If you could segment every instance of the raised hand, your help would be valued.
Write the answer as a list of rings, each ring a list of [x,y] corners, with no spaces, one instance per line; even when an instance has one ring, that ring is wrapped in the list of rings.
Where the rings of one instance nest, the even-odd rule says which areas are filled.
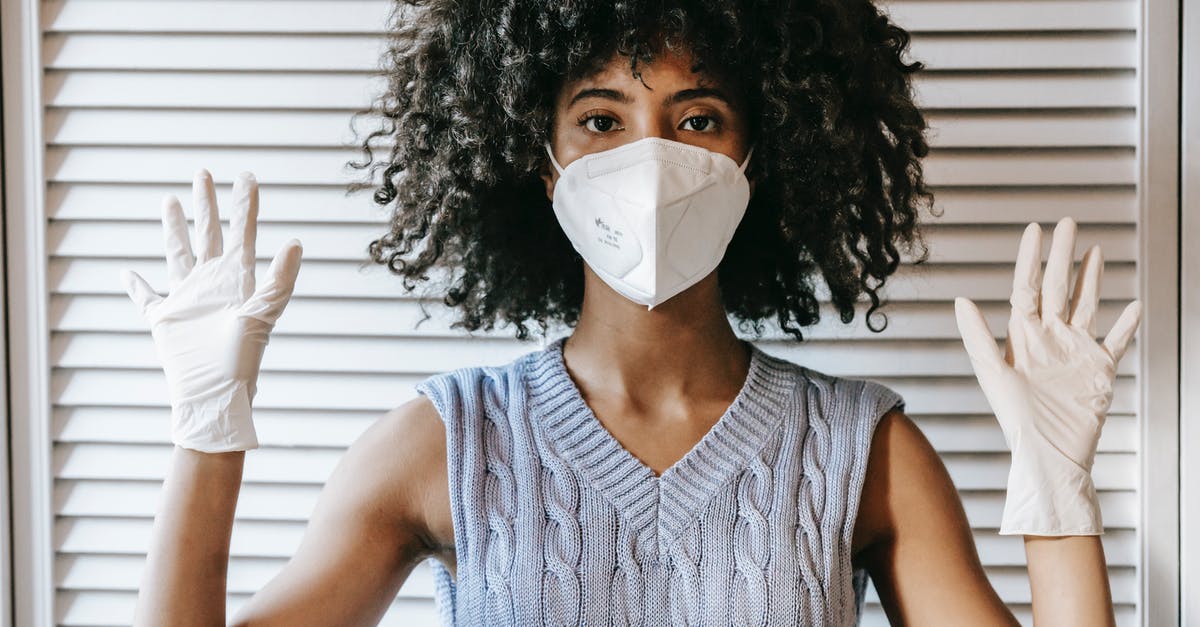
[[[234,182],[229,247],[224,251],[215,191],[210,173],[201,168],[193,179],[195,238],[189,241],[187,224],[180,202],[174,195],[164,196],[162,210],[169,294],[160,297],[140,275],[127,269],[121,271],[121,282],[149,325],[167,380],[172,411],[172,441],[179,446],[209,453],[246,450],[259,447],[250,412],[261,361],[271,330],[291,297],[300,265],[302,247],[294,237],[283,245],[271,262],[264,285],[255,288],[255,249],[259,189],[252,173],[243,171]]]
[[[1084,255],[1070,300],[1068,294],[1077,228],[1072,218],[1063,218],[1056,226],[1043,278],[1041,274],[1041,227],[1034,222],[1026,227],[1017,255],[1005,352],[1000,351],[977,305],[965,298],[955,298],[958,328],[979,383],[1000,424],[1012,457],[1000,535],[1098,535],[1104,532],[1091,471],[1100,434],[1112,400],[1116,368],[1139,323],[1142,309],[1139,301],[1129,303],[1102,343],[1096,340],[1094,330],[1103,262],[1099,246],[1094,244]]]

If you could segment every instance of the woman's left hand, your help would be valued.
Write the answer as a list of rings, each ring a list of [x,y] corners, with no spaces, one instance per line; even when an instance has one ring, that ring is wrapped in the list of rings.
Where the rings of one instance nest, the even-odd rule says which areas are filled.
[[[1141,303],[1135,300],[1128,305],[1102,343],[1096,341],[1094,327],[1103,262],[1098,244],[1085,253],[1070,301],[1067,295],[1075,243],[1076,223],[1067,217],[1056,225],[1043,280],[1041,273],[1041,227],[1033,222],[1024,231],[1016,261],[1006,350],[1001,353],[978,307],[965,297],[954,300],[958,327],[978,381],[1001,426],[1012,457],[1000,535],[1097,535],[1104,532],[1091,471],[1099,437],[1112,399],[1116,368],[1141,319]]]

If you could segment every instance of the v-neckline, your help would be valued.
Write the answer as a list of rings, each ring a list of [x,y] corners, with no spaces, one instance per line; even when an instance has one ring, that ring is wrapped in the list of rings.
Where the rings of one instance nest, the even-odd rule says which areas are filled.
[[[566,336],[546,346],[533,366],[529,382],[530,402],[545,413],[539,418],[559,455],[610,501],[622,516],[628,517],[637,528],[644,528],[657,519],[660,541],[666,541],[696,517],[721,486],[746,466],[745,462],[762,447],[770,433],[781,425],[800,374],[799,366],[768,355],[749,341],[750,361],[746,379],[731,404],[702,438],[681,458],[659,475],[622,445],[597,418],[566,368],[563,352]]]

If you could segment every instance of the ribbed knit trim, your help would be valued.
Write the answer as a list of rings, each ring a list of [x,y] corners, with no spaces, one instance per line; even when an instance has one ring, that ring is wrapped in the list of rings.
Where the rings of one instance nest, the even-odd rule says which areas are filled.
[[[747,459],[758,452],[774,429],[779,428],[795,396],[795,388],[804,377],[792,363],[770,356],[750,343],[750,367],[745,382],[731,405],[703,438],[683,457],[659,476],[620,444],[597,419],[568,372],[563,356],[564,336],[533,355],[526,372],[531,405],[536,408],[543,426],[557,451],[637,529],[645,529],[655,522],[660,549],[699,514],[720,487],[746,466]]]

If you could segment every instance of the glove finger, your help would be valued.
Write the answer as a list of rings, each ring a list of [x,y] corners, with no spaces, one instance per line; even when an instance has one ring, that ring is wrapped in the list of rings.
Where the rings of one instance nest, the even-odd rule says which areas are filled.
[[[195,214],[194,218],[196,230],[193,245],[197,262],[202,263],[210,259],[218,257],[222,254],[222,239],[216,195],[211,173],[206,169],[202,168],[196,172],[193,182],[193,202]]]
[[[242,314],[256,318],[273,326],[290,299],[293,291],[301,260],[302,246],[298,239],[292,238],[283,245],[270,264],[265,281],[242,308]]]
[[[168,194],[163,198],[162,207],[162,221],[164,232],[168,281],[169,291],[174,291],[175,287],[189,274],[195,263],[188,234],[188,225],[180,202],[174,194]]]
[[[160,302],[162,298],[153,289],[138,273],[124,268],[120,274],[120,280],[130,298],[138,307],[141,314],[146,317],[148,308]]]
[[[1097,311],[1099,299],[1099,285],[1103,271],[1103,257],[1099,245],[1094,245],[1085,254],[1081,262],[1074,289],[1070,317],[1070,324],[1075,327],[1086,331],[1091,337],[1095,337],[1095,315]]]
[[[998,368],[1006,365],[1003,355],[997,345],[986,321],[979,309],[971,300],[958,296],[955,300],[955,313],[959,331],[968,354],[973,363],[980,363],[994,368]]]
[[[241,297],[243,301],[249,298],[255,290],[255,273],[256,235],[259,199],[257,182],[252,172],[244,171],[238,175],[233,185],[233,206],[230,218],[230,239],[228,253],[237,255],[241,274]]]
[[[1139,325],[1142,313],[1142,304],[1136,300],[1128,305],[1108,333],[1103,343],[1105,347],[1112,356],[1115,364],[1122,358]]]
[[[1063,217],[1056,226],[1046,264],[1041,293],[1041,316],[1043,320],[1056,319],[1066,321],[1068,287],[1070,284],[1070,273],[1073,260],[1077,227],[1075,221],[1069,217]]]
[[[1012,292],[1010,302],[1015,313],[1036,318],[1038,314],[1038,302],[1040,286],[1041,248],[1041,227],[1036,223],[1030,223],[1026,228],[1021,238],[1015,266]]]

